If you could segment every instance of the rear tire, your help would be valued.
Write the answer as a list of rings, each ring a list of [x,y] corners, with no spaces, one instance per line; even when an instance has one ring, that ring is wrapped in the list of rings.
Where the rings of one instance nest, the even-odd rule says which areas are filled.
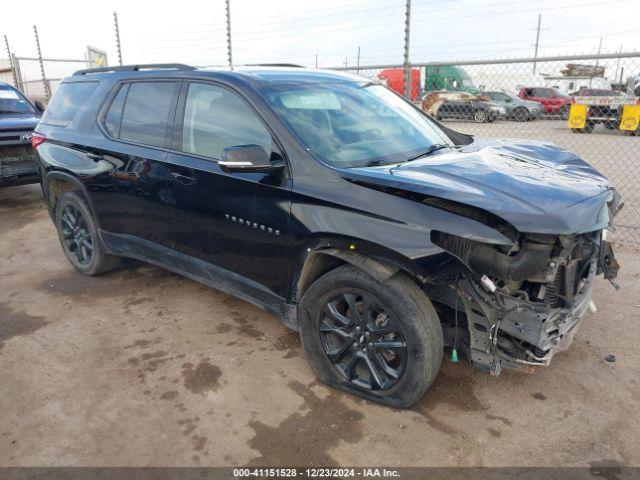
[[[398,408],[406,408],[418,401],[434,380],[440,368],[443,352],[443,335],[436,311],[424,292],[404,274],[396,274],[382,284],[352,265],[344,265],[322,276],[311,285],[301,299],[299,321],[301,341],[306,358],[317,376],[324,383],[373,401]]]
[[[77,271],[85,275],[94,276],[115,269],[120,265],[122,258],[106,254],[99,238],[96,224],[86,203],[77,192],[63,192],[57,202],[55,213],[55,223],[61,244],[68,259]]]

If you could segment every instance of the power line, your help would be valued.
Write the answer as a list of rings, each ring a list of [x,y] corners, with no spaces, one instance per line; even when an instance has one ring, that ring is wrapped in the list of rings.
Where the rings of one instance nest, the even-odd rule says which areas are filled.
[[[595,6],[615,4],[632,1],[633,0],[608,0],[584,4],[584,3],[561,6],[529,9],[511,10],[510,11],[478,13],[474,14],[442,17],[433,17],[423,20],[417,20],[413,23],[426,24],[444,20],[451,20],[465,18],[476,18],[490,16],[497,16],[535,11],[548,11],[575,8],[575,7],[586,8]],[[306,31],[300,32],[295,29],[287,29],[286,33],[281,32],[268,35],[262,35],[254,36],[250,33],[237,33],[234,37],[243,37],[247,40],[258,40],[272,38],[285,38],[294,35],[298,36],[308,34],[309,27],[301,27]],[[371,24],[356,26],[350,25],[340,28],[322,29],[321,34],[340,31],[353,30],[370,29],[374,27],[391,26],[398,26],[398,22],[383,22],[385,23]],[[316,28],[322,28],[319,24]]]

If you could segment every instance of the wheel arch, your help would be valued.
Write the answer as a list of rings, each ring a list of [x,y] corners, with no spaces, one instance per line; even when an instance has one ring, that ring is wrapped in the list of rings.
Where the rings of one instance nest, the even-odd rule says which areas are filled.
[[[89,194],[86,187],[81,180],[69,173],[58,171],[54,171],[47,174],[44,178],[42,183],[43,187],[43,191],[47,205],[52,216],[54,217],[58,199],[61,194],[69,191],[78,192],[86,203],[92,215],[97,227],[99,228],[98,220]]]
[[[386,280],[399,272],[403,272],[422,288],[427,279],[425,272],[410,259],[379,245],[372,245],[361,240],[340,238],[341,239],[325,239],[315,241],[304,249],[294,269],[291,292],[291,300],[297,304],[311,284],[321,276],[336,268],[345,264],[350,264],[381,282]]]

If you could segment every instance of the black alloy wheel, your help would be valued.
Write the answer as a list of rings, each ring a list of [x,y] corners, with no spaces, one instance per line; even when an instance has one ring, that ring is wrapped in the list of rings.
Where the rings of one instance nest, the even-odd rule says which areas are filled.
[[[93,257],[94,249],[94,242],[86,221],[80,210],[73,205],[66,204],[61,213],[62,227],[62,234],[65,248],[69,254],[73,256],[80,265],[89,265]]]
[[[385,390],[394,386],[402,376],[405,370],[408,352],[405,338],[399,324],[377,298],[367,293],[347,290],[337,293],[328,300],[320,312],[319,327],[323,349],[329,360],[342,377],[356,386],[368,390]]]
[[[60,194],[56,200],[54,212],[55,222],[61,244],[68,259],[77,271],[85,275],[97,275],[112,270],[120,265],[122,258],[107,254],[100,240],[97,227],[90,208],[83,197],[77,191],[68,191]]]

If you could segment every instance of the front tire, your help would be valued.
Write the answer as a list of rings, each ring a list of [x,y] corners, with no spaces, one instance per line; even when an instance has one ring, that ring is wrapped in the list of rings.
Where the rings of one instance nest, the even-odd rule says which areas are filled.
[[[94,276],[112,270],[121,264],[120,257],[109,255],[105,253],[98,236],[96,224],[86,203],[77,192],[64,192],[58,200],[55,212],[55,223],[61,244],[68,259],[77,271],[85,275]]]
[[[488,118],[488,115],[486,111],[481,109],[479,109],[474,112],[474,121],[477,123],[483,123],[487,122]]]
[[[307,359],[315,373],[322,382],[373,401],[398,408],[406,408],[418,401],[434,380],[440,368],[443,352],[443,336],[440,323],[434,307],[421,289],[404,274],[396,274],[382,284],[352,265],[344,265],[322,276],[311,285],[302,297],[299,322],[302,345]]]

